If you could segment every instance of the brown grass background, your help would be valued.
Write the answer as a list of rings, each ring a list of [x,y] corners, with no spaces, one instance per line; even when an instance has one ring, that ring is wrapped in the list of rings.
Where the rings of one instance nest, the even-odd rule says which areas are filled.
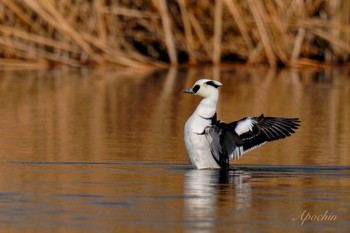
[[[209,1],[183,0],[122,0],[118,1],[108,0],[0,0],[0,68],[69,66],[78,67],[84,66],[115,65],[137,67],[164,66],[183,64],[191,65],[229,63],[258,64],[267,64],[271,66],[315,66],[348,64],[350,57],[350,0],[270,0],[266,1],[254,0],[239,1],[235,0],[213,0]]]

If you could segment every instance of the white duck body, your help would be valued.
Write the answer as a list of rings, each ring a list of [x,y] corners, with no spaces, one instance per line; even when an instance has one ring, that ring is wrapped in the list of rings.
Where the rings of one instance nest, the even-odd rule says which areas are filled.
[[[223,85],[219,82],[214,80],[204,79],[199,79],[192,88],[183,91],[183,92],[204,97],[185,125],[184,134],[185,145],[189,159],[194,167],[198,169],[207,169],[226,168],[230,166],[229,159],[238,159],[244,154],[266,143],[288,137],[298,128],[300,120],[296,118],[266,117],[262,114],[258,117],[246,117],[238,121],[227,123],[221,121],[217,121],[216,116],[216,110],[219,92],[217,88]]]
[[[212,118],[215,117],[218,98],[218,91],[216,87],[207,84],[205,84],[209,82],[213,85],[219,86],[223,85],[219,82],[207,79],[202,79],[197,81],[192,89],[185,90],[184,92],[196,95],[202,96],[203,98],[194,112],[191,116],[187,121],[185,125],[184,133],[184,137],[185,145],[189,159],[194,167],[198,169],[215,168],[220,168],[219,164],[215,161],[211,153],[210,146],[206,137],[204,131],[206,127],[211,126]],[[200,88],[199,88],[198,92],[191,93],[198,84]]]

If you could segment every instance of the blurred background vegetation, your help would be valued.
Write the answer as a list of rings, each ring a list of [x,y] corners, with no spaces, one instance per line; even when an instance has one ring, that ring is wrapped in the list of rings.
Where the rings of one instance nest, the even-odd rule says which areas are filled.
[[[142,67],[186,64],[191,65],[229,63],[258,64],[268,64],[272,66],[315,66],[348,64],[350,57],[350,0],[248,0],[244,1],[232,0],[213,0],[207,1],[183,0],[42,0],[0,0],[0,68],[16,67],[38,67],[69,66],[78,67],[87,65],[94,66],[115,64],[122,66]]]

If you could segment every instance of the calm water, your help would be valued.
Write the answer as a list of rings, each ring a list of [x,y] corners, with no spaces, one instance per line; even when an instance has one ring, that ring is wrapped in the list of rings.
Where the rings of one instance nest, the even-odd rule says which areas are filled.
[[[235,69],[202,68],[195,70],[167,70],[156,72],[145,70],[67,70],[37,71],[0,71],[0,232],[248,232],[350,232],[350,70],[341,69],[327,70],[268,70],[263,68]],[[218,110],[219,118],[227,122],[237,120],[248,115],[256,116],[263,113],[267,116],[300,117],[302,121],[301,127],[291,138],[268,144],[243,156],[239,161],[232,161],[232,169],[226,171],[208,170],[193,170],[188,163],[183,143],[183,125],[199,102],[200,98],[182,94],[181,90],[192,86],[199,77],[212,77],[223,82]]]

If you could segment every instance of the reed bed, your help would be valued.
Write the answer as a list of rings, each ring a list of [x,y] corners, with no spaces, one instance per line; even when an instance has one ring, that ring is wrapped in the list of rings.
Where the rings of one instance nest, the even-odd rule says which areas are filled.
[[[336,0],[332,1],[314,0],[307,1],[299,0],[274,0],[270,1],[250,0],[245,1],[227,0],[196,1],[192,0],[99,0],[1,0],[0,5],[0,67],[47,67],[63,65],[77,67],[89,65],[95,66],[112,64],[131,67],[165,66],[183,64],[195,65],[200,64],[214,64],[236,62],[248,64],[268,64],[272,66],[317,66],[325,64],[341,64],[348,63],[350,58],[350,0]]]

